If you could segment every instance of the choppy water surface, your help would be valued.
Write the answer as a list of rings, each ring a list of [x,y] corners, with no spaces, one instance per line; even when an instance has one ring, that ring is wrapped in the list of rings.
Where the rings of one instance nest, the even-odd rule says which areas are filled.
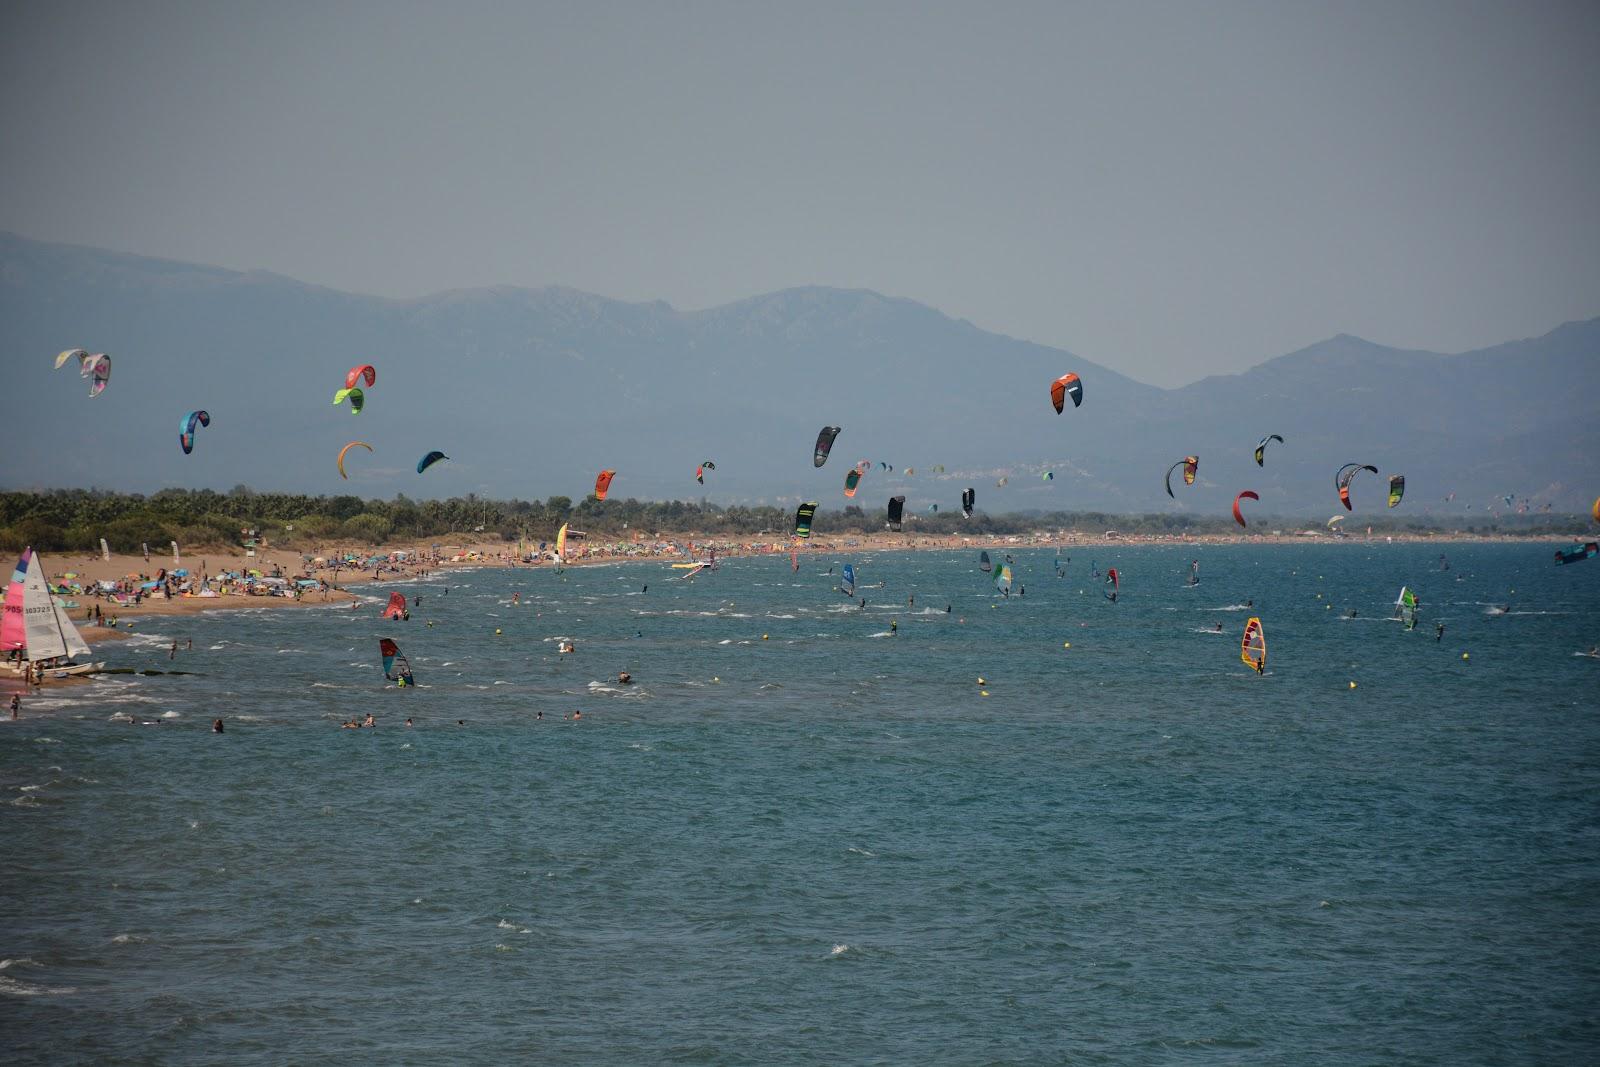
[[[0,1043],[8,1061],[392,1063],[1525,1063],[1584,1062],[1600,1043],[1600,661],[1576,655],[1600,641],[1600,563],[1554,568],[1544,546],[1447,547],[1449,572],[1426,545],[1076,549],[1061,578],[1051,551],[1016,551],[1018,594],[1000,601],[969,553],[891,554],[736,560],[689,583],[661,565],[460,573],[405,587],[422,598],[409,623],[382,624],[376,610],[243,611],[139,624],[150,635],[114,648],[115,664],[200,672],[193,677],[118,677],[28,700],[22,722],[0,724]],[[375,644],[387,634],[411,657],[421,689],[384,688]],[[1239,663],[1238,638],[1250,613],[1265,620],[1271,657],[1265,677]],[[1424,620],[1412,633],[1385,618],[1402,582],[1420,591]],[[845,560],[854,561],[866,608],[834,591]],[[1122,600],[1108,603],[1090,568],[1120,568]],[[378,729],[341,731],[337,723],[370,711]],[[168,642],[193,637],[195,649],[167,662]],[[1202,560],[1201,585],[1184,587],[1190,557]]]

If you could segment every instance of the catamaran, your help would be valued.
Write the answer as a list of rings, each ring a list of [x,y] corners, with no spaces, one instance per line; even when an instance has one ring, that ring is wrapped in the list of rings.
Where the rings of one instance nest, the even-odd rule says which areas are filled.
[[[45,579],[45,567],[40,557],[29,548],[19,561],[7,591],[3,618],[0,622],[0,651],[7,653],[22,651],[24,666],[8,665],[14,674],[24,674],[35,667],[55,678],[92,673],[104,669],[104,662],[72,662],[73,657],[90,655],[89,647],[63,607],[52,595]]]

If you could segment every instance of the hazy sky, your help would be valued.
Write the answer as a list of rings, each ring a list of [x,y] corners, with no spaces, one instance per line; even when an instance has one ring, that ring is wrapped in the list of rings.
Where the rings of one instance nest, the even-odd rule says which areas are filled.
[[[385,3],[9,3],[0,8],[0,227],[34,237],[285,274],[349,290],[404,297],[465,286],[565,284],[619,298],[701,307],[802,283],[864,287],[925,302],[989,329],[1067,348],[1140,379],[1164,386],[1237,369],[1344,330],[1390,344],[1454,351],[1532,334],[1600,312],[1600,8],[1595,3],[860,4]]]

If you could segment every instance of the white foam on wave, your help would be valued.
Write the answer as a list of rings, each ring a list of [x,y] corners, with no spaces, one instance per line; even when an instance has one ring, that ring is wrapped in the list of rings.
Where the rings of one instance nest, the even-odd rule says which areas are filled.
[[[157,646],[168,647],[172,644],[173,638],[163,635],[145,632],[137,632],[129,635],[123,643],[123,648],[132,648],[153,647]]]
[[[876,854],[866,849],[853,846],[848,846],[846,852],[857,854],[866,857],[875,857]]]
[[[492,682],[492,686],[501,686],[513,684],[508,681],[502,680],[496,680]]]
[[[112,943],[123,944],[141,944],[146,943],[150,940],[146,936],[128,933],[116,935],[110,939]]]
[[[896,636],[892,631],[881,631],[873,633],[867,636],[874,638],[886,638]]]
[[[497,922],[497,928],[511,930],[513,930],[519,934],[528,934],[532,931],[527,927],[518,925],[507,920],[503,919]]]
[[[1255,610],[1252,606],[1244,604],[1235,604],[1231,605],[1210,608],[1205,610],[1218,611],[1234,611]]]
[[[183,717],[180,712],[173,710],[169,710],[162,713],[162,718],[167,719],[175,719]]]
[[[830,957],[837,957],[842,955],[849,951],[851,947],[845,943],[834,944],[829,952]]]
[[[23,981],[6,972],[14,967],[38,966],[37,962],[29,958],[16,958],[14,959],[0,959],[0,995],[23,996],[62,995],[75,993],[77,989],[70,987],[50,987]]]

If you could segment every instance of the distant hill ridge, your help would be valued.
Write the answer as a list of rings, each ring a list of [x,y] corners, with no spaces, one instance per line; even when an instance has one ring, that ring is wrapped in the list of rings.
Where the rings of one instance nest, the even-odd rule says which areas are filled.
[[[462,289],[406,300],[345,293],[262,271],[236,271],[1,235],[0,340],[7,354],[8,416],[4,486],[97,486],[147,492],[168,485],[268,488],[381,496],[583,496],[600,467],[618,468],[617,495],[841,506],[844,470],[859,458],[896,466],[869,474],[854,503],[877,509],[890,494],[906,493],[909,511],[955,507],[962,487],[976,486],[980,508],[1223,512],[1241,488],[1261,494],[1259,514],[1335,512],[1332,470],[1356,460],[1407,475],[1406,511],[1506,511],[1503,496],[1563,511],[1584,510],[1600,491],[1600,319],[1567,323],[1542,336],[1455,355],[1396,349],[1342,334],[1251,368],[1165,391],[1065,351],[988,332],[913,301],[857,289],[800,287],[688,312],[659,302],[626,303],[564,287]],[[54,352],[79,345],[113,354],[111,387],[92,402],[75,374],[51,369]],[[354,418],[330,401],[347,367],[365,361],[379,368],[365,413]],[[1047,383],[1069,369],[1084,379],[1084,405],[1058,416],[1048,405]],[[1161,487],[1166,466],[1186,454],[1201,455],[1199,480],[1170,501]],[[213,415],[190,457],[176,448],[176,420],[193,407]],[[811,467],[810,446],[823,423],[845,427],[826,468]],[[1355,486],[1356,515],[1384,510],[1382,478]],[[371,442],[341,482],[332,459],[352,438]],[[1250,457],[1257,438],[1274,431],[1287,438],[1258,469]],[[415,460],[436,447],[453,458],[418,477]],[[702,489],[692,474],[705,458],[718,463]]]

